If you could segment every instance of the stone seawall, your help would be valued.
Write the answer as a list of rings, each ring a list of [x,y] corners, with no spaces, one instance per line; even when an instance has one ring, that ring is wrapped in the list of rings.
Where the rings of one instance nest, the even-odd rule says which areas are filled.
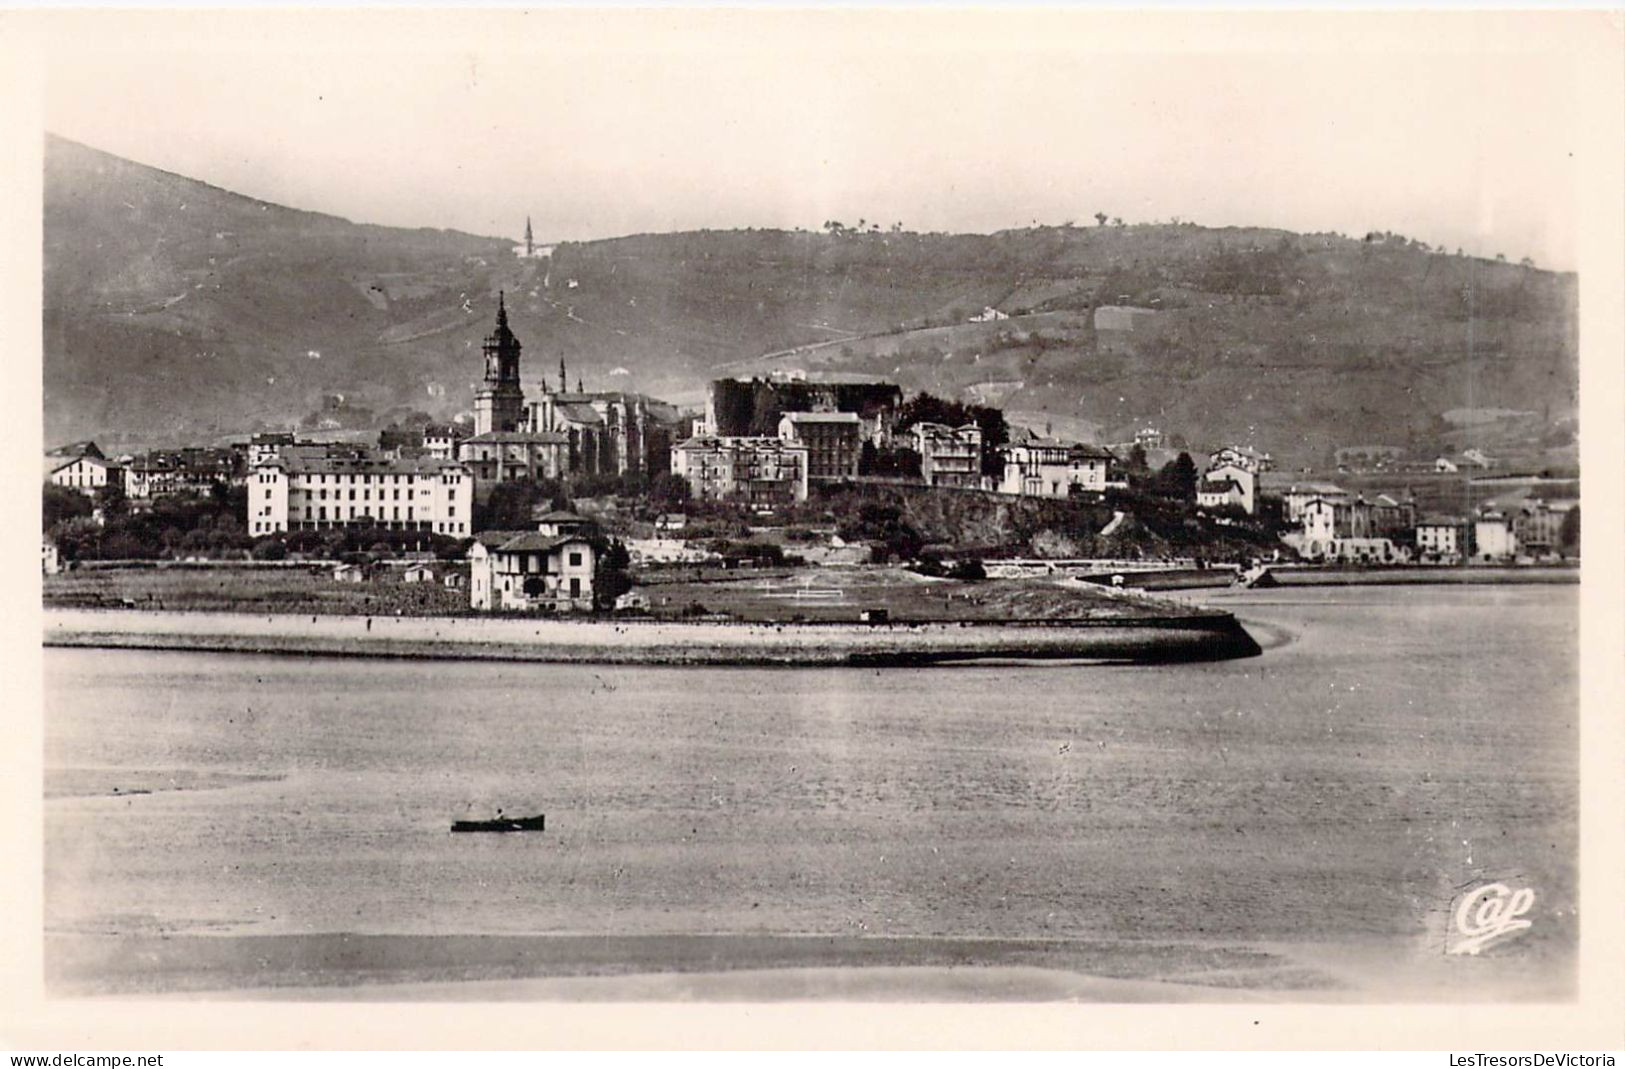
[[[1216,660],[1258,655],[1261,648],[1231,614],[1215,613],[1115,620],[846,624],[772,624],[438,617],[300,616],[98,610],[47,609],[43,639],[46,646],[189,650],[314,655],[665,665],[911,665],[1008,660],[1065,660],[1107,663],[1163,663]]]

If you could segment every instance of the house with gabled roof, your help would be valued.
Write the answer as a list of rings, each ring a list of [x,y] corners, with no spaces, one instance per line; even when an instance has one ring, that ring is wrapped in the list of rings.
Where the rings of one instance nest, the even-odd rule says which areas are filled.
[[[477,533],[468,552],[470,567],[470,606],[477,611],[548,612],[588,611],[594,607],[593,581],[596,563],[596,547],[592,538],[581,530],[552,533],[538,531],[489,531]]]

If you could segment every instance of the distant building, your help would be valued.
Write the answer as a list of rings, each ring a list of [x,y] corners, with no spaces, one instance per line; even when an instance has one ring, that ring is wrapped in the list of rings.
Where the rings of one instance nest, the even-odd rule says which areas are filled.
[[[127,497],[134,501],[143,501],[178,494],[207,494],[217,486],[240,485],[247,480],[242,464],[248,453],[241,454],[228,449],[186,448],[181,450],[153,451],[130,458],[124,469],[123,488]]]
[[[1409,541],[1416,523],[1416,506],[1413,500],[1400,501],[1386,494],[1380,494],[1370,503],[1371,513],[1371,530],[1375,535]]]
[[[471,435],[466,425],[455,423],[448,424],[428,424],[423,431],[423,447],[429,456],[439,459],[449,460],[458,459],[458,444]]]
[[[335,567],[331,573],[334,581],[341,582],[364,582],[367,577],[365,569],[361,565],[345,563]]]
[[[47,575],[59,574],[63,569],[59,547],[55,542],[45,538],[42,542],[42,574]]]
[[[1473,537],[1474,547],[1473,559],[1483,562],[1510,562],[1516,559],[1518,552],[1518,542],[1512,517],[1496,509],[1486,509],[1474,521]]]
[[[1057,439],[1030,436],[1017,439],[1002,447],[1003,471],[996,489],[1002,493],[1026,496],[1067,497],[1077,493],[1104,493],[1112,484],[1114,457],[1110,450],[1097,446],[1065,442]]]
[[[1234,496],[1234,502],[1249,515],[1256,514],[1257,500],[1256,489],[1258,469],[1231,459],[1227,459],[1216,463],[1205,472],[1197,488],[1199,505],[1203,489],[1211,484],[1216,488],[1210,495],[1221,494],[1227,497]],[[1232,484],[1235,488],[1233,492],[1224,489],[1226,484]]]
[[[807,500],[809,478],[809,455],[807,447],[774,437],[738,437],[707,436],[692,438],[672,447],[671,473],[685,479],[694,498],[710,500],[733,500],[759,507],[772,507]]]
[[[1255,475],[1273,470],[1274,464],[1270,454],[1250,447],[1230,445],[1224,447],[1209,455],[1209,470],[1232,465]]]
[[[768,379],[714,379],[708,392],[704,424],[707,434],[723,437],[745,437],[775,434],[783,415],[792,412],[850,412],[861,420],[860,438],[883,445],[890,438],[897,409],[902,405],[902,389],[893,383],[863,377],[831,374],[811,378],[803,373],[797,377],[778,376]]]
[[[1287,478],[1275,479],[1260,477],[1260,494],[1281,497],[1283,518],[1290,523],[1301,523],[1304,506],[1311,500],[1318,498],[1334,501],[1352,500],[1352,494],[1334,483],[1318,481],[1291,481]]]
[[[1459,466],[1455,460],[1446,456],[1438,456],[1434,462],[1434,471],[1441,473],[1454,473],[1459,471]]]
[[[470,534],[474,496],[474,477],[466,466],[430,458],[396,459],[365,452],[348,456],[287,455],[259,465],[248,483],[248,533],[259,536],[280,531],[321,530],[368,527],[466,537]]]
[[[1138,446],[1145,450],[1160,449],[1164,447],[1164,436],[1162,431],[1156,427],[1148,426],[1136,431],[1133,437],[1133,444]]]
[[[861,440],[862,421],[855,412],[790,412],[781,417],[777,433],[781,440],[806,447],[808,451],[809,480],[824,481],[852,478],[858,474]]]
[[[1196,496],[1198,506],[1205,509],[1211,509],[1232,506],[1245,510],[1248,498],[1241,484],[1233,478],[1205,478],[1198,484]]]
[[[1577,506],[1578,502],[1571,500],[1552,500],[1531,499],[1525,502],[1512,519],[1514,531],[1520,550],[1532,556],[1540,557],[1556,553],[1560,547],[1562,526],[1570,510]]]
[[[1467,559],[1473,552],[1472,538],[1474,526],[1465,519],[1454,516],[1435,515],[1424,518],[1418,522],[1415,531],[1415,539],[1418,556],[1425,561],[1452,563]]]
[[[570,440],[566,435],[554,432],[508,431],[489,431],[464,438],[457,444],[458,460],[474,475],[476,499],[483,504],[497,484],[513,480],[556,479],[570,473]]]
[[[123,468],[102,456],[90,442],[90,449],[76,456],[46,455],[46,482],[78,491],[91,497],[110,486],[123,488]]]
[[[404,583],[434,583],[436,576],[433,567],[426,565],[414,565],[404,570],[401,577]]]
[[[973,422],[956,428],[937,423],[923,422],[911,427],[916,449],[921,458],[921,475],[927,485],[937,487],[980,488],[982,482],[981,470],[983,441],[981,428]]]
[[[654,528],[656,532],[669,533],[681,531],[687,526],[687,516],[683,513],[662,513],[657,516],[654,522]]]
[[[967,322],[974,323],[992,322],[1005,320],[1009,318],[1008,314],[987,305],[979,314],[968,317]]]
[[[246,453],[246,463],[250,470],[262,463],[280,455],[283,449],[296,443],[295,435],[290,432],[265,432],[253,435],[247,444]]]
[[[590,610],[593,606],[593,581],[597,554],[591,537],[578,533],[552,534],[542,532],[491,531],[478,533],[469,551],[471,608],[483,611],[567,611]]]

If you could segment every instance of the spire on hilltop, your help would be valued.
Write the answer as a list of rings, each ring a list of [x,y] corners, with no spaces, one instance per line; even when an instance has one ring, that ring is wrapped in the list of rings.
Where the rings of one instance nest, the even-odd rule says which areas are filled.
[[[531,223],[531,218],[527,215],[525,230],[525,244],[527,257],[534,256],[534,250],[533,235]]]
[[[561,355],[559,367],[559,393],[567,393],[567,378],[565,360]]]

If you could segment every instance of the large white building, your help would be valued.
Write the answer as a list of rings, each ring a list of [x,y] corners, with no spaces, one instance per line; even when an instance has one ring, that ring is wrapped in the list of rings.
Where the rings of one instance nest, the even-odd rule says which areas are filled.
[[[698,436],[672,446],[671,473],[685,479],[693,497],[712,500],[739,500],[750,505],[765,506],[780,505],[806,500],[808,495],[809,453],[807,446],[773,437],[734,437]]]
[[[364,527],[468,537],[471,533],[475,478],[463,464],[434,458],[396,459],[373,455],[321,456],[292,454],[263,462],[248,479],[248,533],[259,536],[283,531],[324,530]]]

